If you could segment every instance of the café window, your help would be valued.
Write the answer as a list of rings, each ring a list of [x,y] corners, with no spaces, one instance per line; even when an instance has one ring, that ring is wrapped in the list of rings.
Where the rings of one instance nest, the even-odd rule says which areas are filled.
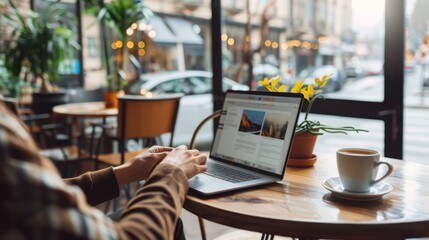
[[[362,121],[379,121],[381,131],[374,131],[374,146],[381,146],[387,156],[402,158],[403,103],[401,86],[404,81],[401,59],[404,54],[401,50],[402,27],[406,21],[403,15],[404,8],[419,2],[415,1],[396,2],[383,0],[312,1],[301,0],[289,1],[247,1],[241,12],[232,14],[224,10],[224,5],[220,4],[219,17],[215,19],[220,25],[220,34],[213,39],[221,39],[222,51],[222,65],[222,74],[236,81],[247,85],[252,89],[258,89],[259,76],[255,72],[256,66],[267,62],[272,51],[278,63],[268,62],[281,75],[282,83],[292,87],[296,80],[304,80],[306,85],[328,68],[332,75],[325,92],[326,100],[322,103],[317,102],[313,108],[314,112],[326,114],[328,118],[336,119],[340,116],[349,117],[358,117]],[[238,31],[243,32],[242,39],[227,41]],[[276,8],[275,15],[268,19],[266,14],[270,8]],[[329,138],[340,142],[338,135],[330,134]],[[372,136],[359,133],[358,138],[372,138]],[[271,78],[271,71],[266,70],[263,74]],[[275,35],[266,34],[273,31],[279,33]],[[217,98],[221,96],[220,92],[215,92]],[[343,124],[348,125],[345,118]],[[267,42],[276,44],[263,44]],[[353,111],[349,108],[353,105]]]

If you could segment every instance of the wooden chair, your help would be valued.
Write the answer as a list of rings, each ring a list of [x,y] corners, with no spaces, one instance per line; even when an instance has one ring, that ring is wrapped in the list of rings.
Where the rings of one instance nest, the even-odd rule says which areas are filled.
[[[106,137],[106,128],[104,128],[100,138],[98,141],[95,159],[96,161],[96,168],[98,169],[97,163],[100,162],[112,166],[116,166],[124,163],[126,158],[136,155],[136,153],[127,152],[126,145],[128,139],[136,139],[155,138],[166,133],[171,133],[169,147],[173,142],[174,132],[177,114],[180,101],[182,94],[169,94],[161,96],[150,98],[142,96],[137,96],[127,95],[118,97],[119,102],[118,121],[116,129],[116,136],[113,136],[119,141],[119,152],[111,154],[99,154],[100,144],[104,137]],[[136,152],[142,152],[140,150]]]

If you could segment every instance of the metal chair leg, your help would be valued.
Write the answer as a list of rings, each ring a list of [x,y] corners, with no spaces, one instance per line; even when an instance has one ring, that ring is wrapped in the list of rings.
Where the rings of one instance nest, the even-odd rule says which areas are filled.
[[[261,240],[273,240],[274,239],[274,235],[270,234],[263,233],[261,237]]]
[[[205,228],[203,220],[201,217],[198,217],[199,224],[200,228],[201,236],[202,240],[207,240]]]

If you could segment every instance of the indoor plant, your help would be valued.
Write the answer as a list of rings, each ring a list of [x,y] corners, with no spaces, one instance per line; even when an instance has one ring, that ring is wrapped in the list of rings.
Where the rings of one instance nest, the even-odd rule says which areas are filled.
[[[116,100],[116,96],[120,91],[126,82],[127,78],[127,68],[129,64],[129,59],[134,56],[129,54],[129,51],[126,43],[128,34],[127,33],[131,26],[139,21],[150,18],[153,14],[151,10],[141,1],[129,0],[114,0],[110,1],[102,0],[87,0],[92,6],[86,10],[86,13],[90,14],[96,17],[100,25],[100,32],[103,43],[103,49],[107,78],[106,105],[110,107],[117,105],[117,101],[109,102],[107,100],[108,96],[114,96],[113,100]],[[113,31],[115,39],[121,42],[121,45],[114,50],[111,49],[108,40],[106,27],[109,27]]]
[[[25,82],[30,82],[34,87],[40,80],[41,86],[40,92],[51,92],[53,89],[49,81],[54,81],[58,79],[58,71],[61,64],[72,63],[74,59],[74,50],[81,47],[74,41],[74,34],[77,32],[76,27],[76,20],[75,16],[69,13],[66,8],[55,3],[50,4],[43,12],[39,13],[30,11],[25,15],[19,12],[13,1],[9,0],[11,14],[6,13],[2,14],[5,20],[13,29],[5,48],[5,64],[13,77],[22,77]]]
[[[331,133],[340,133],[347,134],[347,132],[368,132],[362,129],[357,129],[351,126],[334,127],[323,124],[318,121],[308,119],[312,106],[317,99],[321,98],[323,99],[322,89],[326,84],[329,79],[329,75],[325,75],[321,78],[315,77],[314,82],[315,88],[312,83],[304,87],[304,80],[297,80],[292,88],[287,89],[286,85],[280,85],[279,87],[280,76],[276,76],[270,80],[268,78],[258,81],[259,84],[265,86],[270,92],[283,92],[287,91],[294,93],[299,93],[303,94],[304,98],[308,103],[305,112],[304,120],[297,125],[291,151],[289,159],[288,165],[302,167],[312,166],[317,161],[317,156],[312,153],[318,136],[323,134],[324,132]]]
[[[20,78],[12,76],[9,71],[6,67],[2,56],[0,56],[0,94],[11,97],[17,97],[20,95],[22,87],[23,87],[23,82]]]

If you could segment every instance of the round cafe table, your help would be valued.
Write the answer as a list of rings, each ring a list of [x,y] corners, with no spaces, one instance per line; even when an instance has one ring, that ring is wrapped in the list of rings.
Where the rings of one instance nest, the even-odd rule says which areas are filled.
[[[117,116],[118,112],[118,108],[106,108],[104,102],[84,102],[82,103],[75,103],[59,105],[54,107],[52,111],[55,115],[60,116],[79,118],[102,118],[114,116]]]
[[[52,110],[55,116],[63,117],[67,117],[71,119],[73,128],[74,129],[72,133],[73,142],[81,149],[81,146],[79,146],[77,138],[80,131],[81,137],[85,135],[84,131],[85,127],[83,127],[82,119],[93,118],[102,118],[104,123],[107,117],[114,117],[118,115],[118,108],[106,108],[104,102],[84,102],[80,103],[73,103],[54,106]],[[91,140],[89,149],[92,149],[93,142]],[[79,154],[81,151],[79,150]]]
[[[287,168],[284,180],[280,182],[237,192],[210,197],[204,197],[196,195],[190,192],[186,198],[184,208],[202,218],[225,225],[246,230],[264,233],[261,239],[268,239],[274,235],[302,238],[331,239],[402,239],[407,238],[429,236],[429,166],[395,159],[383,158],[394,166],[394,171],[384,182],[393,186],[393,190],[378,200],[372,201],[355,201],[342,199],[333,194],[322,186],[323,182],[329,178],[338,176],[335,155],[320,156],[318,161],[312,168]]]

